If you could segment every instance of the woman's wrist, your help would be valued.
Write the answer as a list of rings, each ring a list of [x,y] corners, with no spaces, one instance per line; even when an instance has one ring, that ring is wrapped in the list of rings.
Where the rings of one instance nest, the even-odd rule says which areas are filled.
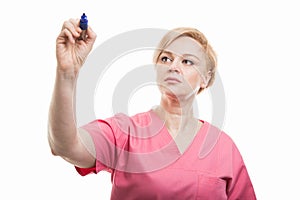
[[[68,70],[62,70],[58,67],[56,72],[56,76],[59,80],[72,81],[76,81],[77,79],[79,70],[76,70],[75,68]]]

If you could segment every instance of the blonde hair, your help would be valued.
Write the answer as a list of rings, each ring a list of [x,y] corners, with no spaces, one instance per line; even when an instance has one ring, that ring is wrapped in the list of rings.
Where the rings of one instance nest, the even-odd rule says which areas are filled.
[[[153,63],[157,63],[159,58],[161,54],[164,50],[166,48],[175,40],[180,37],[185,36],[189,37],[197,41],[202,47],[206,55],[207,60],[206,61],[207,65],[206,66],[210,76],[210,78],[208,82],[206,87],[208,87],[212,85],[215,79],[215,74],[217,66],[217,57],[215,52],[211,46],[203,33],[198,30],[194,28],[184,27],[179,27],[181,28],[176,28],[170,31],[164,35],[156,49],[153,56]],[[200,88],[198,92],[199,94],[203,89],[204,91],[204,88]]]

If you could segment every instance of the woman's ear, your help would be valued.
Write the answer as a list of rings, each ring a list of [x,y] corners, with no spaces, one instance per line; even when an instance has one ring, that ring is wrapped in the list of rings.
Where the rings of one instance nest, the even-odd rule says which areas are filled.
[[[200,84],[200,88],[201,88],[205,89],[207,86],[207,85],[204,81]]]
[[[203,89],[207,88],[209,82],[211,78],[211,74],[212,74],[211,70],[209,70],[206,75],[202,77],[202,81],[200,85],[200,88],[204,88]]]

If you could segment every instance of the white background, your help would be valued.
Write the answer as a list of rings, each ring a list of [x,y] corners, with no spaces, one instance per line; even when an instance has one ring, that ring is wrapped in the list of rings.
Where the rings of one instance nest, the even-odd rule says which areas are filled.
[[[104,172],[99,174],[82,177],[77,174],[72,166],[61,159],[51,155],[47,141],[47,116],[55,75],[55,40],[64,21],[70,18],[79,18],[84,11],[87,15],[90,24],[98,36],[95,47],[110,38],[123,32],[139,28],[158,28],[169,29],[181,26],[191,26],[203,31],[218,54],[219,62],[219,73],[222,79],[226,97],[226,119],[223,128],[234,140],[241,151],[256,191],[257,199],[299,199],[299,141],[297,136],[300,132],[298,126],[300,108],[299,81],[300,58],[299,60],[300,34],[299,24],[300,14],[297,0],[268,1],[264,0],[242,1],[238,0],[182,1],[137,1],[63,1],[11,1],[1,3],[1,25],[0,40],[1,55],[0,89],[1,95],[0,99],[1,137],[0,141],[1,177],[0,199],[110,199],[110,175]],[[212,106],[208,103],[200,106],[205,107]],[[141,96],[142,90],[134,96]],[[139,109],[149,109],[140,105]],[[154,92],[154,96],[159,94]]]

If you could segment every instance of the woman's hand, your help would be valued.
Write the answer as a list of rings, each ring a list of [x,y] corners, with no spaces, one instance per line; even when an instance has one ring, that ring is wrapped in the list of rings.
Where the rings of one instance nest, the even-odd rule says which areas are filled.
[[[63,23],[62,29],[56,41],[56,47],[57,67],[57,71],[65,74],[72,75],[76,76],[78,72],[82,66],[89,53],[92,49],[94,43],[96,39],[96,35],[89,26],[87,30],[87,36],[86,40],[80,40],[78,39],[82,31],[79,26],[79,19],[71,19]]]

